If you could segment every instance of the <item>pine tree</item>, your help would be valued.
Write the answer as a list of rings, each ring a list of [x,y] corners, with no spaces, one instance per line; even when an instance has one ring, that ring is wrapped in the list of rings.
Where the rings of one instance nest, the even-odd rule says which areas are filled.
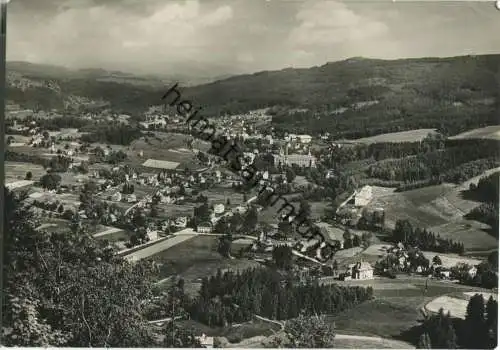
[[[498,323],[498,307],[497,300],[496,302],[491,295],[486,306],[486,310],[487,316],[486,321],[486,325],[490,331],[490,340],[491,338],[490,348],[495,348],[497,345]]]
[[[484,349],[487,347],[488,339],[488,332],[484,316],[485,310],[484,300],[482,294],[475,294],[470,300],[467,307],[465,322],[465,329],[467,333],[465,339],[465,346],[472,349]]]
[[[425,332],[420,336],[419,341],[417,347],[417,349],[430,349],[432,348],[431,344],[431,340],[429,334]]]

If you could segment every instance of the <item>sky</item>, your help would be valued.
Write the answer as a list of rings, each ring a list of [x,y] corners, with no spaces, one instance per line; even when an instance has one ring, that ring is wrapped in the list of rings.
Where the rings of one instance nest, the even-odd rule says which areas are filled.
[[[13,0],[8,6],[7,39],[7,59],[64,66],[71,68],[99,68],[143,74],[175,75],[180,74],[213,76],[281,69],[289,67],[308,67],[353,57],[363,57],[393,59],[398,58],[500,53],[500,11],[496,9],[493,2],[420,2],[367,0],[361,1],[233,0]]]

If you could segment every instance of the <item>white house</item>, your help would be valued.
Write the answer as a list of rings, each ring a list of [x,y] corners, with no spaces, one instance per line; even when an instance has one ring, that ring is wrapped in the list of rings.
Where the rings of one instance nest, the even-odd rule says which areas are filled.
[[[306,144],[310,143],[312,141],[312,137],[310,135],[306,135],[304,134],[302,135],[298,135],[297,137],[300,141],[301,143]]]
[[[241,206],[241,205],[237,207],[233,210],[238,213],[243,214],[247,211],[247,208],[243,206]]]
[[[360,190],[355,194],[355,199],[354,197],[355,202],[355,206],[362,207],[368,205],[368,204],[372,199],[372,187],[367,185]]]
[[[214,213],[216,214],[220,214],[224,213],[225,209],[224,205],[222,204],[217,204],[215,205],[214,206]]]
[[[476,276],[477,272],[477,267],[474,266],[472,267],[468,270],[468,275],[472,278],[474,278]]]
[[[371,265],[369,263],[365,262],[359,262],[356,264],[350,264],[349,267],[349,271],[352,279],[361,279],[359,280],[373,279],[373,269]]]
[[[204,334],[200,335],[202,336],[195,337],[199,340],[201,346],[204,348],[213,348],[214,346],[214,338],[212,337],[208,337]]]
[[[137,199],[135,195],[136,194],[130,194],[127,199],[127,200],[129,203],[133,203],[137,201]]]
[[[147,231],[147,236],[148,236],[150,241],[153,241],[159,239],[158,231],[154,230],[152,230],[148,228]]]
[[[185,217],[178,217],[175,221],[175,226],[179,228],[185,228],[187,225],[187,218]]]
[[[112,195],[111,198],[112,201],[116,201],[118,202],[122,200],[122,194],[118,191]]]
[[[197,225],[196,230],[199,233],[211,233],[212,231],[212,227],[211,223],[207,223],[209,222],[205,223],[201,223],[200,225]]]

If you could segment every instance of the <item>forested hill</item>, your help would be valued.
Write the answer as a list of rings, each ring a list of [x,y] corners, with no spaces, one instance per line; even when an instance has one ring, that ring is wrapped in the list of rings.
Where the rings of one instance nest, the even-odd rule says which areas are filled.
[[[452,133],[478,126],[498,124],[500,96],[500,55],[484,55],[446,58],[433,58],[386,60],[355,58],[306,69],[289,69],[238,76],[208,84],[191,88],[185,93],[198,105],[209,106],[210,113],[243,112],[250,109],[271,106],[282,106],[273,109],[275,126],[291,131],[321,132],[327,130],[340,136],[353,137],[417,128],[439,128],[446,133]]]
[[[207,84],[182,89],[183,96],[192,100],[194,105],[203,106],[206,115],[243,112],[262,107],[273,107],[273,122],[278,129],[307,132],[331,131],[341,137],[354,137],[417,128],[438,128],[449,134],[484,125],[497,124],[500,110],[500,55],[480,55],[446,58],[431,58],[387,60],[356,58],[326,64],[319,67],[261,72],[249,75],[241,75]],[[29,70],[18,65],[7,71],[10,75],[7,99],[28,107],[35,105],[40,108],[61,108],[65,105],[78,103],[82,98],[87,105],[107,105],[119,111],[139,114],[151,104],[158,104],[167,86],[161,87],[157,84],[137,84],[138,79],[115,74],[110,77],[102,72],[72,74],[62,71],[52,75],[38,73],[54,70],[45,67],[37,70],[31,65]]]

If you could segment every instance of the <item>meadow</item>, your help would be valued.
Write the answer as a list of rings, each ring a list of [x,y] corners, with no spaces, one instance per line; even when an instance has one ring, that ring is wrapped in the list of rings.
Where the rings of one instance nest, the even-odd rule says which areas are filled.
[[[386,143],[390,142],[394,143],[407,142],[414,142],[421,141],[431,133],[435,134],[437,130],[433,129],[416,129],[407,131],[382,134],[370,137],[361,138],[352,141],[355,142],[367,144],[378,143]]]
[[[486,126],[488,127],[479,128],[464,132],[454,136],[448,138],[451,139],[457,140],[464,139],[487,139],[500,140],[500,125]]]
[[[4,166],[5,166],[5,183],[13,182],[25,179],[27,172],[31,172],[33,176],[33,180],[38,180],[42,176],[46,174],[46,170],[40,165],[30,163],[18,162],[6,161]]]
[[[421,277],[412,277],[408,276],[403,279],[390,279],[378,278],[374,280],[358,281],[349,281],[348,285],[372,286],[374,290],[374,299],[356,306],[329,318],[335,322],[338,334],[353,334],[384,337],[389,338],[402,339],[402,334],[413,327],[418,325],[422,317],[421,311],[424,306],[436,298],[448,294],[464,295],[463,292],[482,291],[482,289],[436,280],[427,280],[427,292],[425,292],[426,279]]]
[[[208,189],[200,192],[208,198],[209,204],[222,204],[227,205],[227,200],[229,199],[231,207],[235,206],[234,207],[244,203],[243,194],[235,192],[232,188],[226,188],[219,186]],[[247,197],[250,198],[250,196]]]
[[[438,234],[442,237],[457,240],[463,243],[466,250],[475,251],[488,250],[498,246],[498,241],[487,232],[488,226],[475,221],[466,220],[463,216],[471,209],[480,204],[475,201],[463,198],[463,185],[443,184],[402,192],[375,194],[370,206],[379,206],[385,209],[387,227],[393,229],[397,220],[408,220],[414,227],[425,228]]]
[[[218,236],[205,236],[199,235],[187,241],[180,243],[169,249],[161,252],[152,256],[150,259],[163,264],[160,278],[164,278],[172,275],[180,275],[185,281],[185,286],[186,292],[192,295],[197,293],[199,289],[201,278],[216,274],[218,269],[224,270],[229,269],[237,270],[261,266],[255,261],[239,259],[227,259],[223,257],[217,252],[218,244]]]
[[[126,152],[128,158],[126,162],[134,166],[139,166],[148,159],[166,160],[180,163],[179,168],[198,168],[195,152],[188,150],[187,147],[188,142],[192,137],[182,134],[158,132],[154,132],[154,136],[145,136],[135,141],[128,147]],[[196,140],[192,148],[204,151],[210,149],[210,144],[200,140]],[[143,156],[138,156],[142,150]]]

